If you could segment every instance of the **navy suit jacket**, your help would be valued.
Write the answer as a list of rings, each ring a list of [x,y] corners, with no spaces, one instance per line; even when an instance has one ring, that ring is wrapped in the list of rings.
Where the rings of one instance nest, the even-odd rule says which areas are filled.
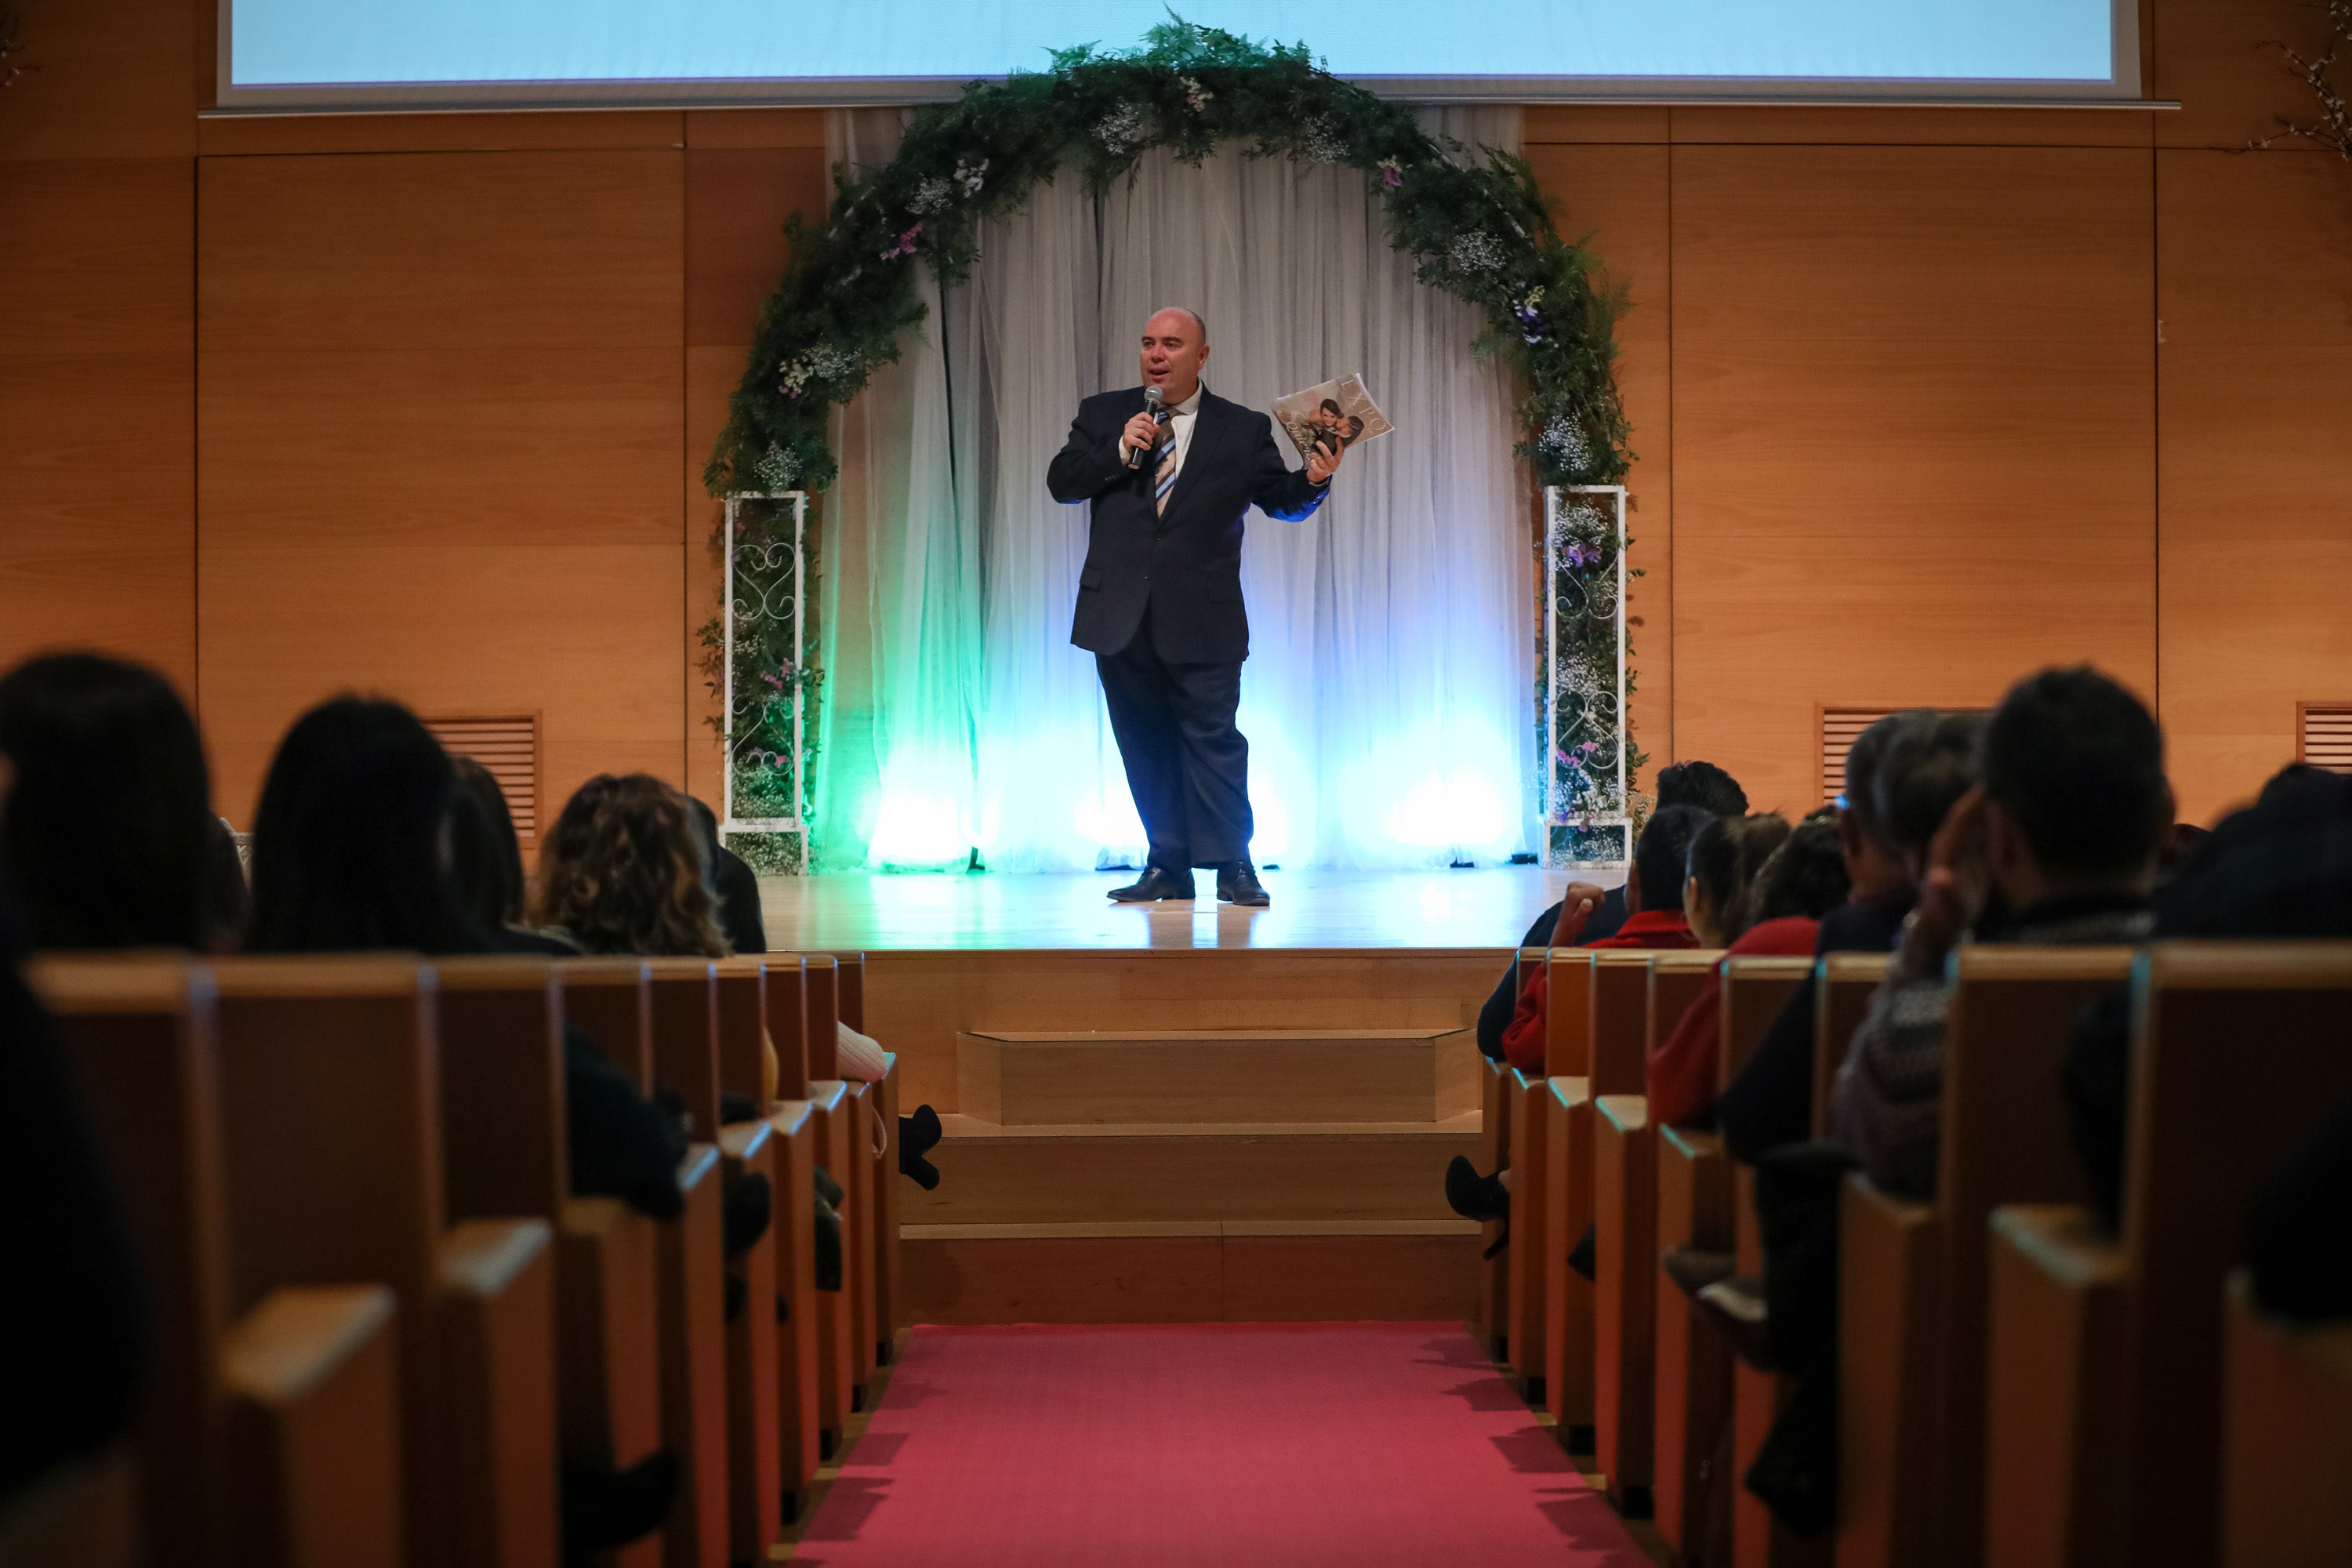
[[[1115,654],[1131,643],[1149,606],[1156,650],[1169,663],[1237,664],[1248,656],[1248,630],[1239,575],[1244,516],[1252,503],[1280,521],[1299,521],[1310,516],[1328,491],[1288,466],[1267,416],[1202,391],[1189,448],[1163,514],[1154,507],[1150,458],[1130,469],[1123,464],[1119,440],[1126,423],[1146,407],[1140,386],[1089,397],[1081,404],[1066,446],[1049,465],[1048,489],[1062,503],[1091,502],[1090,544],[1080,579],[1071,641],[1096,653]]]

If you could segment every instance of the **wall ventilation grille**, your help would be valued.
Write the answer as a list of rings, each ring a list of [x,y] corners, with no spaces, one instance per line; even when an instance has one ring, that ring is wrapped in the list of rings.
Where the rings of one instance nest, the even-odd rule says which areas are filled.
[[[1821,785],[1820,799],[1832,804],[1844,792],[1846,755],[1853,742],[1873,723],[1883,717],[1928,704],[1883,705],[1824,705],[1819,709],[1818,776]],[[1947,709],[1947,711],[1983,713],[1986,709]]]
[[[2352,703],[2326,703],[2306,702],[2298,704],[2298,760],[2336,772],[2352,773]]]
[[[535,714],[427,718],[423,721],[451,753],[473,758],[496,778],[504,793],[518,834],[528,840],[537,834],[540,780],[539,716]]]

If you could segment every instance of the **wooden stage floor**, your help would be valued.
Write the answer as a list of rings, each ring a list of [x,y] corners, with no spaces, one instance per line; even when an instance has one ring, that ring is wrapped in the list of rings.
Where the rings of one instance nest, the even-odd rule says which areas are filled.
[[[1514,946],[1536,915],[1558,898],[1568,875],[1532,867],[1406,873],[1272,870],[1262,877],[1274,900],[1267,910],[1242,910],[1215,901],[1213,873],[1200,872],[1195,903],[1121,907],[1108,902],[1107,890],[1134,879],[1131,872],[1067,875],[961,874],[929,875],[830,874],[761,879],[765,932],[773,950],[954,951],[1021,949],[1124,950],[1172,949],[1496,949]],[[1606,886],[1622,879],[1622,873],[1580,873]]]

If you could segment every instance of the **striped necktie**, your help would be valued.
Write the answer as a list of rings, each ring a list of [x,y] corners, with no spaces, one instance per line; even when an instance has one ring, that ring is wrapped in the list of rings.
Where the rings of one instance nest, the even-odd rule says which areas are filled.
[[[1170,493],[1175,481],[1177,466],[1176,447],[1171,431],[1163,444],[1155,476],[1156,508],[1159,514],[1164,515]]]

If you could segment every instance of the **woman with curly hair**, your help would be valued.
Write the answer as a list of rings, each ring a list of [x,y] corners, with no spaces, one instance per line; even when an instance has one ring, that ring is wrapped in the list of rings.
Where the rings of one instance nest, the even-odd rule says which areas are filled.
[[[541,850],[539,870],[540,922],[572,939],[589,953],[686,957],[729,955],[688,806],[680,793],[649,774],[598,775],[582,785],[567,803]]]

